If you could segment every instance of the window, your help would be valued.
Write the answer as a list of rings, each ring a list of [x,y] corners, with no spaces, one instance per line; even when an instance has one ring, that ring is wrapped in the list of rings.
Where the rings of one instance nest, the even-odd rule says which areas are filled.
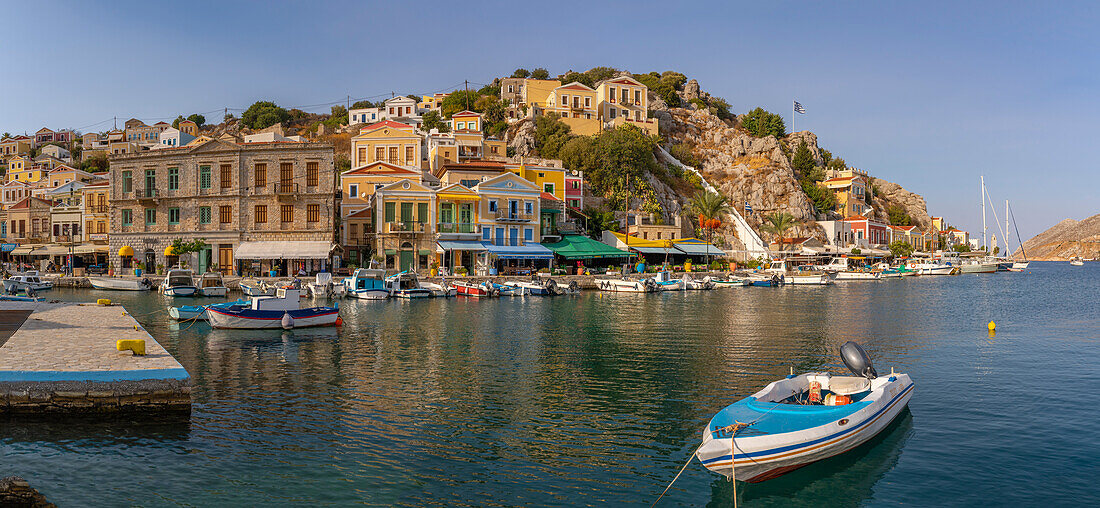
[[[487,227],[482,230],[483,232],[483,241],[490,241],[491,237],[491,229]]]
[[[475,179],[461,179],[460,184],[468,188],[472,188],[476,186],[480,183],[479,180]]]
[[[383,147],[376,147],[375,154],[375,161],[379,161],[384,160],[385,156],[385,148]]]
[[[395,222],[395,203],[391,202],[385,202],[385,222]]]
[[[285,204],[280,206],[280,218],[281,222],[286,223],[293,222],[293,205]]]
[[[425,223],[429,222],[429,207],[428,203],[418,203],[417,214],[417,221],[421,223]]]
[[[320,204],[307,204],[307,222],[319,222],[320,208]]]
[[[609,87],[609,96],[611,104],[616,102],[616,88],[614,87]]]
[[[174,191],[179,189],[179,167],[173,167],[168,169],[168,190]]]
[[[257,187],[265,187],[267,182],[266,163],[256,163],[254,169],[254,185]]]
[[[405,146],[405,165],[414,165],[413,147],[411,146]]]
[[[584,100],[584,105],[586,109],[591,107],[591,97],[585,97]]]
[[[356,223],[350,223],[349,226],[349,238],[356,238],[358,235],[358,224]]]
[[[621,89],[621,101],[625,103],[626,102],[628,102],[629,98],[629,92],[628,88],[624,87],[622,88]]]
[[[145,208],[145,221],[146,225],[156,225],[156,209],[152,208]]]
[[[525,202],[525,211],[528,215],[533,213],[533,202]]]
[[[615,119],[617,115],[617,112],[618,110],[614,108],[612,108],[609,110],[610,114],[610,119]]]
[[[348,191],[348,197],[351,198],[359,198],[358,185],[359,184],[349,184]]]
[[[306,173],[306,182],[307,186],[318,186],[319,176],[319,162],[307,162]],[[411,147],[407,150],[411,153]]]
[[[133,209],[121,209],[122,225],[125,226],[133,226]]]
[[[290,185],[293,181],[293,163],[280,163],[280,187],[284,189],[289,190]]]
[[[388,148],[388,152],[389,158],[388,162],[392,164],[398,164],[398,148],[395,146]]]
[[[544,184],[544,192],[551,194],[554,194],[555,190],[555,187],[553,183],[548,183]]]
[[[367,154],[366,147],[359,147],[357,152],[358,156],[358,164],[361,165],[366,163]]]
[[[636,104],[641,104],[642,101],[641,96],[641,91],[639,90],[635,90],[634,93],[634,100]]]
[[[200,166],[200,189],[209,189],[212,187],[211,174],[211,169],[208,165],[206,166]]]
[[[232,176],[231,165],[227,164],[221,164],[220,167],[220,187],[223,189],[232,188]]]
[[[409,202],[402,202],[401,205],[401,222],[405,223],[409,223],[413,222],[413,203]]]
[[[219,222],[222,224],[227,224],[231,223],[231,211],[232,209],[231,205],[220,205],[219,208]]]
[[[488,204],[489,210],[489,212],[496,212],[497,210],[497,202],[494,200],[490,200]]]
[[[97,223],[96,228],[96,233],[106,233],[106,223],[101,221]]]
[[[212,219],[211,207],[207,206],[202,206],[199,210],[199,220],[200,224],[210,224]]]
[[[169,224],[174,225],[178,225],[180,222],[180,208],[176,207],[172,207],[168,209],[168,220]]]
[[[525,228],[524,231],[524,241],[527,242],[532,242],[533,240],[533,228]]]
[[[256,224],[262,224],[267,222],[267,205],[256,205],[254,212],[254,219]]]

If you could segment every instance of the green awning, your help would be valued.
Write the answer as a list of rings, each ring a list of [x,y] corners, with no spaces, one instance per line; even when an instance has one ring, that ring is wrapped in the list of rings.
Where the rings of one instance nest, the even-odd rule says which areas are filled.
[[[385,249],[385,251],[384,251],[386,255],[396,255],[397,251],[394,249]]]
[[[428,249],[420,249],[419,251],[419,255],[431,255],[431,251]]]
[[[632,257],[631,253],[615,248],[582,235],[569,234],[563,236],[562,240],[554,243],[543,244],[552,250],[557,255],[567,259],[619,258]]]
[[[561,213],[561,210],[556,208],[543,208],[540,212],[547,214],[556,214]]]

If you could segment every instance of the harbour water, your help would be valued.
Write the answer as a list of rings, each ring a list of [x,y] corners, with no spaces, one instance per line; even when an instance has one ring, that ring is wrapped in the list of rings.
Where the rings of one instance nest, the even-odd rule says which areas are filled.
[[[1100,367],[1100,262],[1076,269],[1065,263],[1033,263],[1030,272],[853,282],[827,287],[743,288],[656,294],[584,293],[578,296],[404,301],[341,301],[344,327],[288,331],[211,331],[206,324],[169,324],[162,295],[58,289],[50,297],[84,301],[107,296],[124,305],[193,375],[193,412],[188,420],[0,420],[0,473],[21,475],[59,506],[342,504],[484,506],[648,505],[659,495],[700,441],[702,428],[717,410],[789,372],[824,369],[843,372],[835,349],[849,339],[864,344],[880,372],[909,371],[917,386],[909,411],[870,444],[771,481],[737,487],[741,506],[1026,505],[1100,505],[1100,434],[1095,433]],[[732,484],[693,462],[661,503],[665,506],[731,506]],[[985,330],[990,319],[997,323],[996,335]]]

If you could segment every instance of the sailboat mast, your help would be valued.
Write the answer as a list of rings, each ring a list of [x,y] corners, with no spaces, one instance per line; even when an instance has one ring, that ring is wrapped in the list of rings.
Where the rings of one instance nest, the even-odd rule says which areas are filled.
[[[1004,233],[1005,239],[1005,258],[1010,257],[1011,253],[1009,249],[1008,237],[1009,227],[1009,213],[1008,209],[1009,205],[1008,201],[1006,198],[1005,225]]]
[[[983,229],[983,233],[982,240],[983,248],[988,251],[987,233],[986,212],[986,199],[984,181],[984,175],[980,175],[981,189],[982,211]]]

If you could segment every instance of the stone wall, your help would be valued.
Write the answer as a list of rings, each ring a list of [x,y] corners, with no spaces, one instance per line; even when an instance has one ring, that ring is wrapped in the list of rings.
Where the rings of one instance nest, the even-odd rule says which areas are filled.
[[[55,505],[47,501],[45,496],[33,489],[26,480],[18,476],[11,476],[0,479],[0,506],[12,508],[42,508],[55,507]]]

